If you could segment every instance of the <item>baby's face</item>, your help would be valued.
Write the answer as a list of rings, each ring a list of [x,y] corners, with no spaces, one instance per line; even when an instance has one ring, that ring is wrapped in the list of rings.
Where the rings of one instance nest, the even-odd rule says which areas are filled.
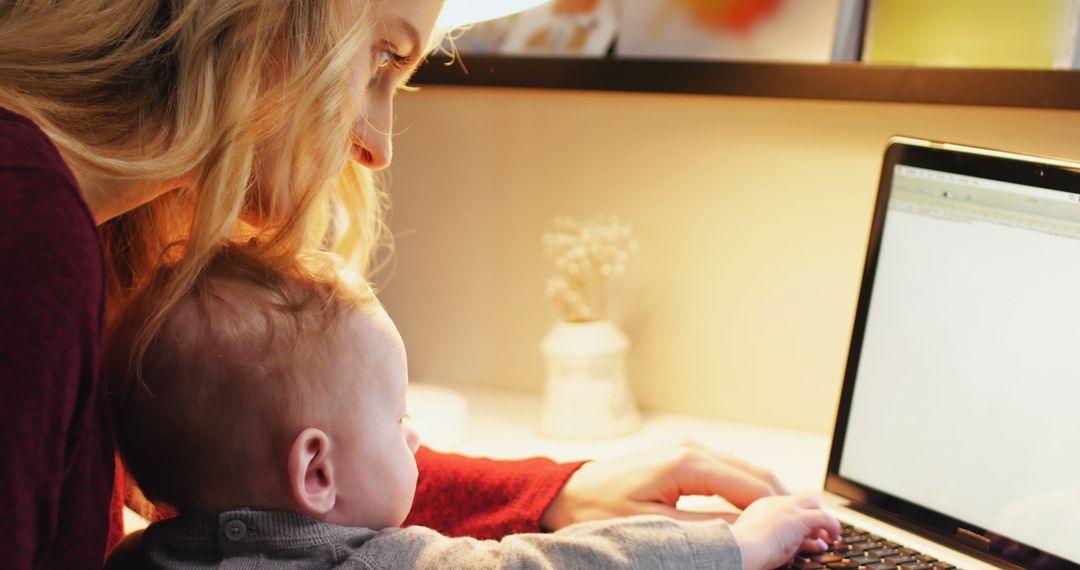
[[[340,391],[340,396],[354,399],[343,407],[352,411],[335,423],[331,453],[337,486],[336,504],[327,522],[378,529],[400,526],[411,509],[418,473],[414,455],[419,447],[419,436],[407,423],[406,404],[407,367],[404,346],[396,327],[383,310],[367,311],[351,311],[345,318],[336,350],[339,357],[334,365],[335,380],[350,384],[356,389]]]

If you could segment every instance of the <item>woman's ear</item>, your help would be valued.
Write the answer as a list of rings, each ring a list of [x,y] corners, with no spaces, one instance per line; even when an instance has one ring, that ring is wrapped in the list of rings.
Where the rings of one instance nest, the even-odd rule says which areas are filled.
[[[307,428],[297,436],[292,445],[288,459],[288,472],[290,489],[297,506],[303,513],[316,518],[328,513],[334,508],[336,497],[336,481],[330,456],[330,440],[323,431],[313,428]]]

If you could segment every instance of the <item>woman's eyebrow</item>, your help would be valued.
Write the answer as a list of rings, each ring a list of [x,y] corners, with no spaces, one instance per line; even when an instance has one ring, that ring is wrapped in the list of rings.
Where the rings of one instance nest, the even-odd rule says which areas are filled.
[[[406,36],[412,45],[407,55],[412,55],[412,53],[420,48],[420,37],[418,32],[414,26],[404,19],[399,17],[400,18],[395,18],[390,21],[390,26]]]

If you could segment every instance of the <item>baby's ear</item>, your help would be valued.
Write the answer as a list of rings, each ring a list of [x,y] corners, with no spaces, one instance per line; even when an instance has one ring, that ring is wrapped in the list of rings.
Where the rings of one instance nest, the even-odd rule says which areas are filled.
[[[301,432],[294,441],[290,450],[288,461],[288,472],[290,489],[299,509],[305,514],[314,518],[319,518],[333,510],[336,498],[336,481],[330,456],[330,440],[323,431],[313,428],[309,428]]]

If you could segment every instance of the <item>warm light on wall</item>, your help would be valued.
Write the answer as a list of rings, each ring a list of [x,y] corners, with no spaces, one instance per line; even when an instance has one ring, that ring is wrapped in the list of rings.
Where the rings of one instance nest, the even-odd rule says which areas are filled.
[[[442,29],[454,28],[473,23],[500,18],[547,3],[550,0],[446,0],[445,6],[438,22],[438,27]]]

